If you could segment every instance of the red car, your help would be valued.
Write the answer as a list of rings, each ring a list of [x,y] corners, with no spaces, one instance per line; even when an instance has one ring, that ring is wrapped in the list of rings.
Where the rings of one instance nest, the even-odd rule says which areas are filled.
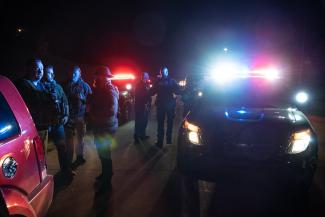
[[[8,212],[10,216],[40,217],[45,215],[52,201],[54,185],[53,177],[47,174],[46,165],[41,139],[38,134],[31,116],[22,98],[17,90],[10,80],[0,75],[0,167],[0,198],[1,196],[8,210],[3,213]]]

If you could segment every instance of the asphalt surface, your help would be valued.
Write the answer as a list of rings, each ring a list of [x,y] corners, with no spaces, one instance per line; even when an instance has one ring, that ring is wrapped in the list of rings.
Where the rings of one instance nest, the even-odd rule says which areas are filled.
[[[46,217],[87,217],[91,216],[124,217],[150,217],[203,216],[313,216],[325,216],[325,119],[315,116],[310,117],[318,133],[320,142],[319,151],[319,165],[307,200],[302,201],[288,195],[285,189],[280,189],[268,184],[270,180],[259,179],[252,181],[244,178],[226,183],[218,184],[200,181],[198,185],[199,193],[199,200],[195,200],[195,194],[186,190],[185,179],[175,170],[176,156],[176,133],[180,120],[175,120],[174,141],[173,145],[165,145],[163,150],[158,150],[154,146],[156,131],[156,122],[153,113],[147,130],[150,140],[135,146],[132,139],[134,122],[132,121],[120,127],[116,137],[113,153],[113,162],[114,172],[112,193],[108,195],[95,196],[94,191],[95,178],[100,172],[100,165],[91,133],[86,138],[85,155],[87,162],[76,169],[77,174],[71,183],[63,183],[57,181],[53,202]],[[48,172],[55,175],[58,170],[57,154],[55,149],[48,154]]]

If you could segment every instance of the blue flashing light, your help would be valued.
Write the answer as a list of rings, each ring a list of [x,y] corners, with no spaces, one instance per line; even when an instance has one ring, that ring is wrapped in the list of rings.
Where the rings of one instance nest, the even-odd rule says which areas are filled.
[[[244,110],[238,110],[237,113],[242,114],[246,114],[248,112]]]
[[[229,117],[229,115],[227,111],[225,111],[225,115],[228,119]]]

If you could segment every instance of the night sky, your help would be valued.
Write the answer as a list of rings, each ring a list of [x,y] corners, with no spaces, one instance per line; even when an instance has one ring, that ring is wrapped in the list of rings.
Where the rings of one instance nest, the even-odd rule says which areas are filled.
[[[120,66],[132,67],[136,71],[146,70],[156,74],[161,65],[168,65],[173,76],[180,77],[191,71],[200,70],[205,67],[205,60],[221,51],[224,47],[228,47],[230,51],[235,53],[240,52],[252,58],[260,56],[273,56],[287,63],[292,71],[296,72],[303,71],[310,74],[310,79],[319,81],[324,79],[325,55],[325,1],[210,1],[178,1],[116,1],[88,2],[82,3],[78,1],[68,3],[56,1],[38,3],[11,1],[1,4],[2,33],[1,38],[1,74],[6,74],[22,70],[21,66],[25,60],[31,56],[41,56],[51,55],[75,63],[92,65],[103,64],[108,65],[114,69]],[[22,28],[22,32],[18,32],[16,28]]]

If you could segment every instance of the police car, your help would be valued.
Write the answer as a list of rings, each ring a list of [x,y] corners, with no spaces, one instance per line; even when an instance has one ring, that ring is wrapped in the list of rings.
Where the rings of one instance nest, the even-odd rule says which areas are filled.
[[[291,90],[288,80],[278,69],[272,67],[253,69],[240,69],[231,64],[226,63],[205,74],[205,78],[201,82],[200,89],[197,93],[194,104],[189,113],[185,118],[179,130],[178,143],[177,166],[181,173],[190,178],[212,181],[218,181],[230,178],[238,179],[241,175],[254,177],[263,176],[268,177],[270,181],[286,184],[306,192],[311,184],[316,167],[317,155],[317,136],[313,127],[303,112],[298,109],[304,103],[308,103],[308,96],[306,92],[299,92],[296,96]]]
[[[134,101],[134,94],[135,76],[131,73],[116,73],[112,79],[112,83],[118,88],[119,92],[119,108],[118,115],[119,121],[120,123],[124,123],[131,120],[133,115]]]

